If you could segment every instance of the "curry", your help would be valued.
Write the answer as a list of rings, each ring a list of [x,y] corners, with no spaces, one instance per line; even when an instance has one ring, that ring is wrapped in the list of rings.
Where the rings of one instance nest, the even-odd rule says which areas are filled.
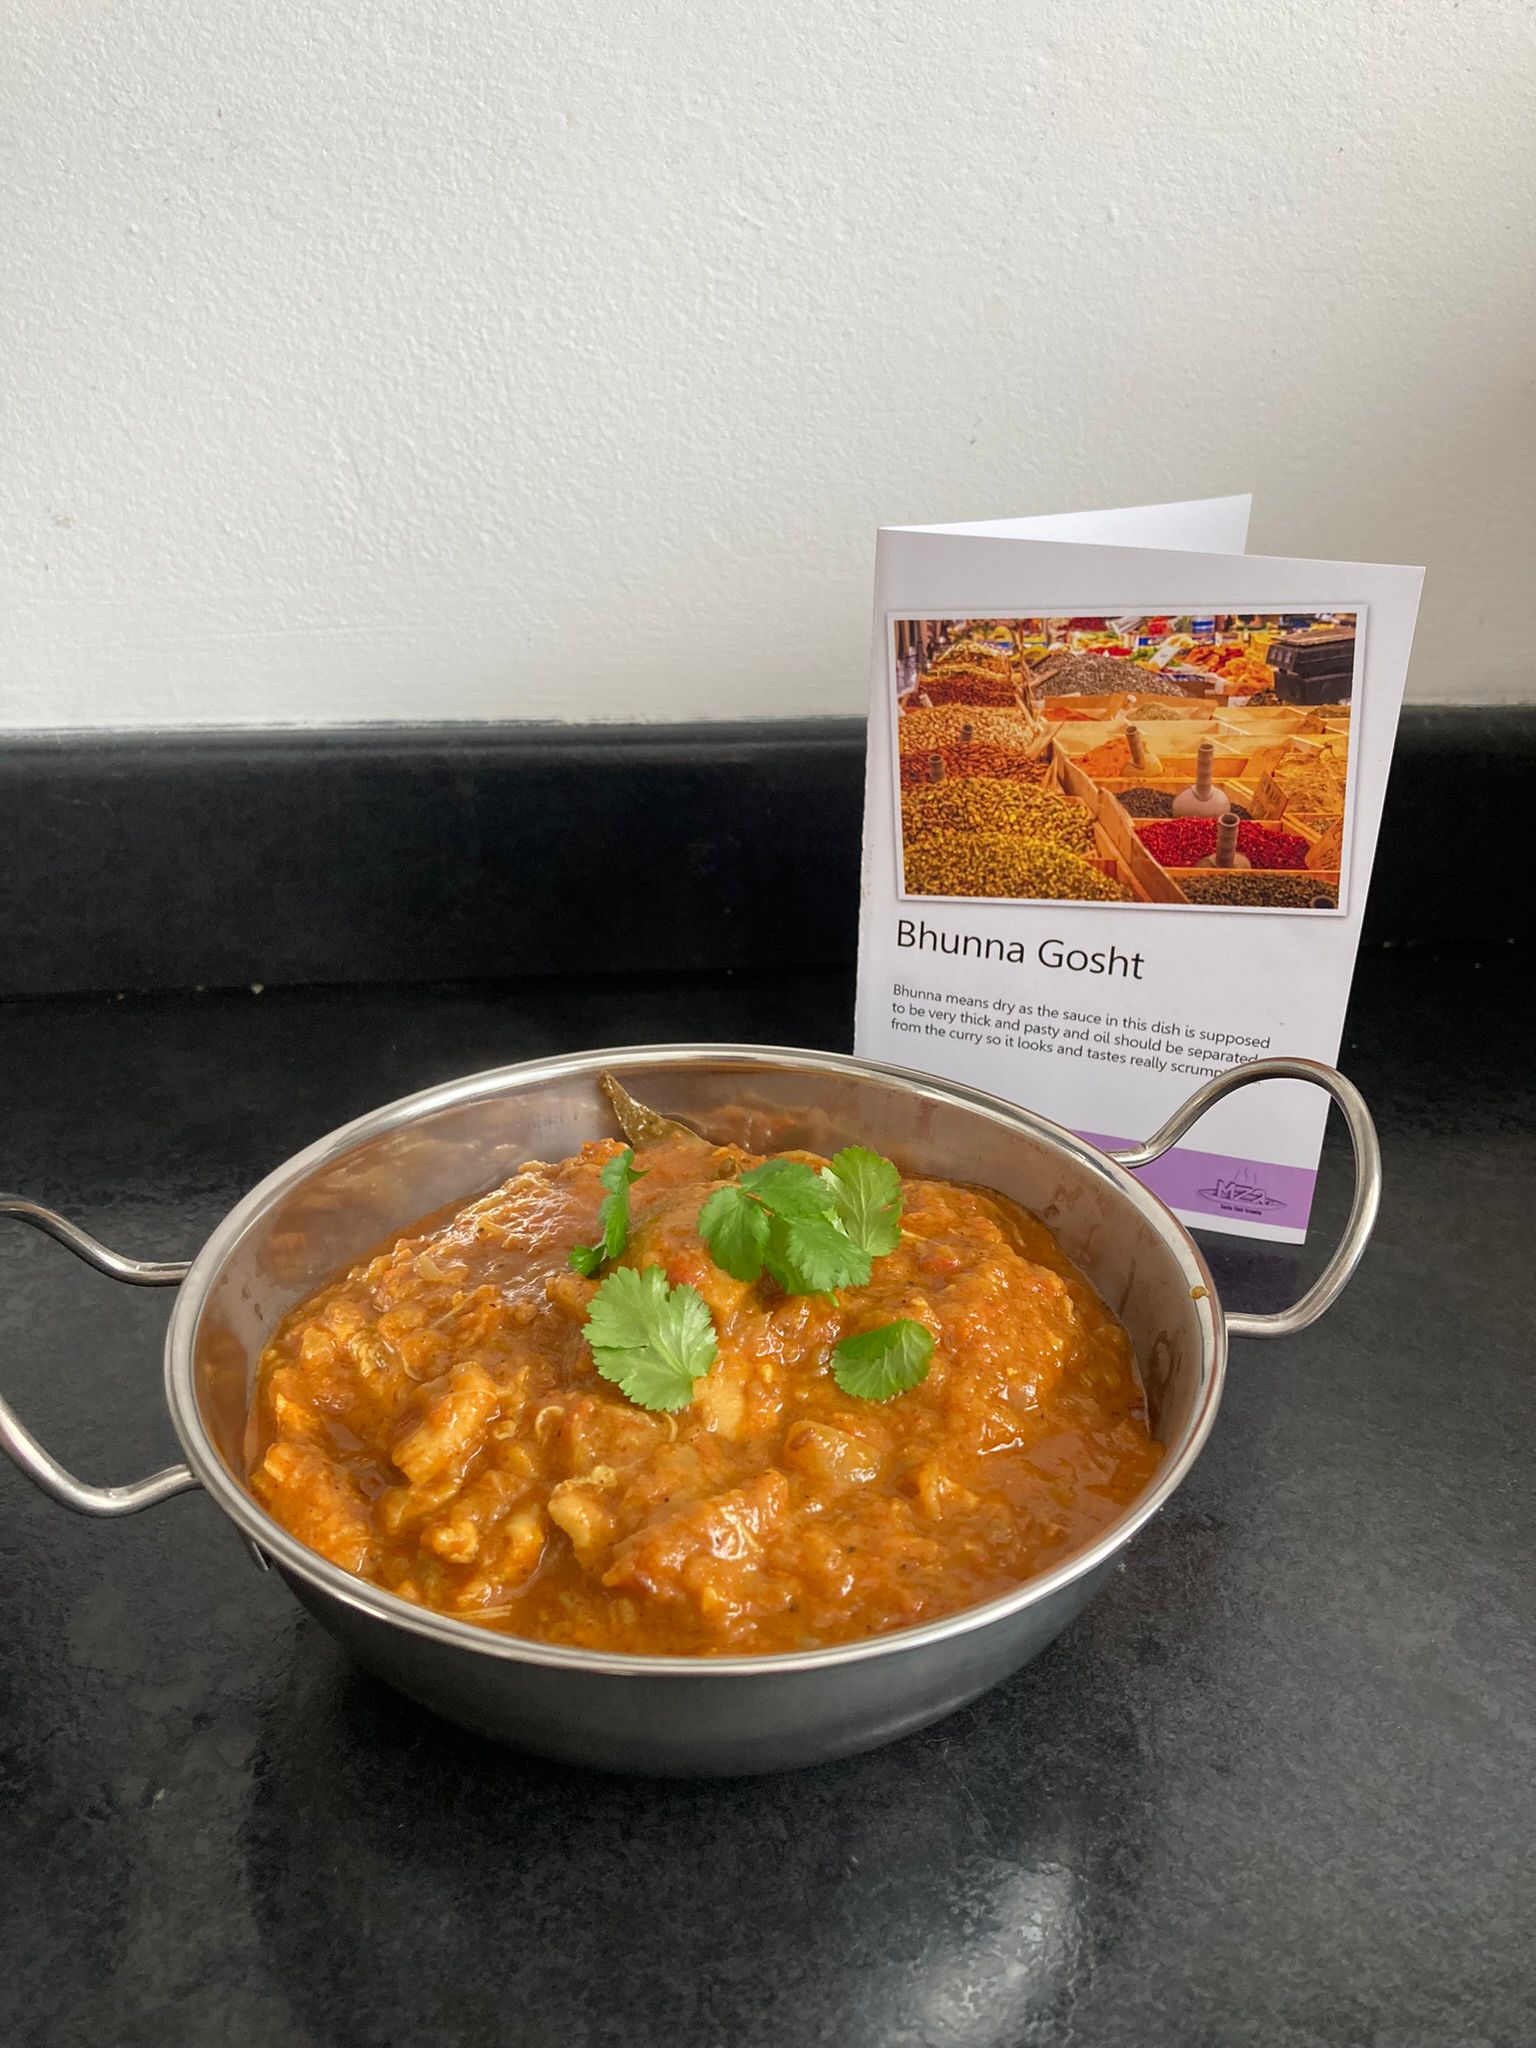
[[[246,1444],[250,1488],[276,1520],[330,1561],[419,1606],[516,1636],[609,1652],[702,1655],[788,1653],[928,1621],[1002,1594],[1075,1551],[1140,1495],[1159,1463],[1127,1335],[1038,1220],[976,1188],[919,1178],[900,1180],[899,1234],[863,1283],[814,1294],[726,1271],[700,1231],[701,1211],[720,1188],[751,1185],[763,1158],[652,1119],[633,1148],[598,1140],[558,1164],[531,1163],[495,1191],[414,1228],[294,1309],[275,1330],[258,1366]],[[609,1274],[658,1268],[654,1292],[697,1293],[712,1325],[711,1362],[671,1410],[640,1406],[600,1371],[593,1304],[605,1284],[589,1270],[601,1251],[605,1190],[626,1186],[627,1233]],[[886,1399],[850,1395],[833,1367],[846,1340],[897,1324],[923,1339],[926,1376]],[[825,1162],[799,1151],[783,1158],[815,1173]]]

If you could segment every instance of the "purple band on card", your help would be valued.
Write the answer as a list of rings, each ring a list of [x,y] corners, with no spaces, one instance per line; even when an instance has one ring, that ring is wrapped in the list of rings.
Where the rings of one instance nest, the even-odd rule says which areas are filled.
[[[1168,1207],[1189,1214],[1200,1214],[1301,1229],[1306,1226],[1317,1178],[1316,1169],[1260,1162],[1176,1147],[1136,1174]],[[1086,1141],[1106,1151],[1130,1150],[1137,1141],[1081,1131]]]

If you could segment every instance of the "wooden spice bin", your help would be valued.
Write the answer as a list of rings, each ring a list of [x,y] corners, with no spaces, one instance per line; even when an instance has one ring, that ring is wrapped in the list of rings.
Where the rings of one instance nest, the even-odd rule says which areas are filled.
[[[1320,871],[1306,869],[1294,870],[1250,870],[1240,872],[1281,877],[1302,878],[1318,884],[1318,894],[1330,893],[1337,905],[1340,891],[1340,875],[1338,870]],[[1178,892],[1180,901],[1190,903],[1194,900],[1185,893],[1184,884],[1195,876],[1210,875],[1214,870],[1207,868],[1175,868],[1164,871]],[[1237,906],[1250,909],[1297,910],[1303,906],[1281,904]]]
[[[1136,823],[1151,821],[1137,818],[1121,808],[1119,794],[1126,789],[1152,789],[1173,798],[1192,785],[1193,774],[1180,775],[1093,777],[1074,761],[1071,765],[1078,784],[1071,792],[1080,794],[1085,783],[1090,786],[1108,803],[1114,821],[1125,820],[1133,829]],[[1315,841],[1332,821],[1324,818],[1320,825],[1315,818],[1297,819],[1288,811],[1279,818],[1263,821],[1296,830],[1299,836]],[[1230,799],[1252,813],[1255,786],[1241,778],[1216,778]]]
[[[1062,720],[1091,727],[1101,726],[1105,720],[1124,711],[1127,700],[1126,692],[1096,695],[1042,696],[1040,702],[1042,714],[1047,720]]]
[[[1131,818],[1095,780],[1068,755],[1057,753],[1052,764],[1062,793],[1076,797],[1088,804],[1094,813],[1096,842],[1101,841],[1125,871],[1116,877],[1130,887],[1138,901],[1174,903],[1186,900],[1137,836]]]
[[[1084,857],[1106,877],[1130,889],[1135,900],[1160,900],[1146,895],[1143,884],[1151,878],[1144,875],[1145,848],[1129,848],[1106,821],[1095,784],[1064,755],[1053,747],[1044,787],[1083,804],[1093,819],[1094,852]]]
[[[1192,901],[1184,886],[1188,877],[1195,874],[1209,874],[1210,869],[1198,867],[1166,866],[1159,862],[1135,829],[1136,821],[1127,819],[1140,850],[1177,892],[1177,900]],[[1338,871],[1313,871],[1303,867],[1263,869],[1255,867],[1244,871],[1264,875],[1314,876],[1321,886],[1331,888],[1337,896],[1338,882]],[[1290,827],[1283,821],[1273,821],[1277,830],[1289,831]],[[1167,822],[1143,819],[1142,823]],[[1272,821],[1255,821],[1263,825]],[[1171,900],[1165,898],[1151,900]]]
[[[1312,812],[1297,812],[1288,807],[1278,816],[1260,822],[1275,824],[1292,831],[1314,843],[1336,822],[1339,814],[1320,814]],[[1239,779],[1227,786],[1228,796],[1251,812],[1255,803],[1257,783]]]
[[[1094,695],[1044,695],[1041,700],[1042,713],[1047,717],[1088,725],[1101,724],[1109,718],[1124,716],[1133,721],[1138,707],[1149,702],[1177,710],[1183,715],[1179,721],[1209,729],[1215,722],[1214,708],[1204,699],[1190,698],[1179,694],[1161,695],[1154,690],[1128,691]],[[1153,727],[1174,723],[1165,717],[1149,721]]]
[[[1129,883],[1139,900],[1189,905],[1191,901],[1183,885],[1188,876],[1210,870],[1162,867],[1136,831],[1137,822],[1118,802],[1119,789],[1142,786],[1166,791],[1172,797],[1188,786],[1189,778],[1163,777],[1115,778],[1098,781],[1068,755],[1056,753],[1052,774],[1062,791],[1094,805],[1097,831],[1115,850],[1126,872],[1119,878]],[[1296,876],[1313,872],[1320,888],[1339,894],[1338,870],[1279,869],[1256,872]],[[1316,844],[1322,833],[1287,816],[1267,822]],[[1248,805],[1237,787],[1227,784],[1227,795]]]
[[[1212,734],[1186,724],[1163,723],[1142,728],[1142,741],[1160,765],[1141,780],[1154,781],[1167,777],[1179,778],[1181,789],[1194,781],[1198,745]],[[1107,729],[1090,725],[1064,726],[1054,737],[1061,752],[1078,760],[1096,751],[1099,747],[1124,738],[1124,728]],[[1248,766],[1247,753],[1217,750],[1213,770],[1218,781],[1243,774]]]
[[[1095,797],[1083,795],[1080,789],[1068,787],[1063,775],[1061,761],[1047,741],[1042,743],[1044,775],[1040,780],[1017,778],[1028,790],[1045,792],[1077,803],[1087,815],[1091,836],[1091,848],[1081,852],[1071,849],[1085,864],[1110,881],[1130,891],[1131,900],[1145,900],[1137,883],[1142,866],[1102,826]],[[963,896],[937,896],[921,900],[964,902],[977,899]],[[1095,901],[1099,899],[1061,898],[1062,901]],[[1008,781],[1016,778],[1005,776],[991,779]],[[1054,899],[1018,899],[1023,900],[1058,900]]]
[[[1222,728],[1247,738],[1273,739],[1294,732],[1307,716],[1305,708],[1285,705],[1262,706],[1246,705],[1224,705],[1218,716],[1218,723]]]
[[[1297,733],[1278,741],[1267,742],[1249,749],[1246,774],[1255,779],[1262,774],[1273,772],[1275,768],[1288,759],[1294,760],[1310,755],[1319,758],[1328,751],[1341,761],[1347,775],[1348,765],[1348,740],[1326,735],[1304,735]]]

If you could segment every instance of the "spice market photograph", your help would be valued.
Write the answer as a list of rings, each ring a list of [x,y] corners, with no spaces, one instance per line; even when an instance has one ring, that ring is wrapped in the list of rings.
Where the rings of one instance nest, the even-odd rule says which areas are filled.
[[[902,887],[906,897],[1078,902],[1337,914],[1344,900],[1346,818],[1358,613],[1189,614],[1140,613],[1103,616],[893,620],[892,645]]]

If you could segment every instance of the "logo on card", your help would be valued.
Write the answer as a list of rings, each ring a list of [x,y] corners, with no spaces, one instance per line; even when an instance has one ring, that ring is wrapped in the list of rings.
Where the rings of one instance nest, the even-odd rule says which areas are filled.
[[[1230,1208],[1258,1212],[1287,1205],[1283,1200],[1270,1195],[1261,1187],[1254,1183],[1222,1177],[1212,1186],[1197,1190],[1202,1197]]]

